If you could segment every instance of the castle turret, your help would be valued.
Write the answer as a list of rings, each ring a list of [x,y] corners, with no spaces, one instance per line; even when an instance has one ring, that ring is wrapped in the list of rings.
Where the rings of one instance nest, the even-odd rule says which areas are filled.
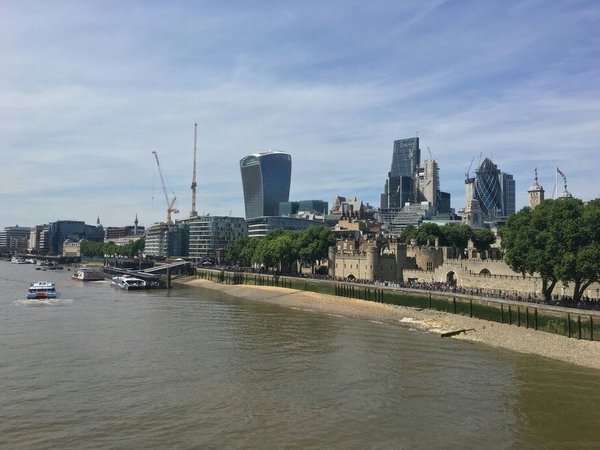
[[[369,245],[366,249],[366,269],[365,271],[366,275],[366,279],[373,281],[376,279],[375,275],[377,266],[379,263],[379,250],[377,245]]]
[[[538,182],[538,177],[537,168],[535,168],[535,181],[528,191],[529,195],[529,207],[534,208],[544,201],[544,190],[542,186]]]
[[[406,244],[402,243],[397,243],[395,248],[396,264],[396,280],[402,282],[404,281],[403,276],[403,269],[407,267],[407,248]]]
[[[335,275],[336,254],[336,248],[335,246],[331,246],[328,250],[328,275],[333,278],[335,278],[336,274]]]

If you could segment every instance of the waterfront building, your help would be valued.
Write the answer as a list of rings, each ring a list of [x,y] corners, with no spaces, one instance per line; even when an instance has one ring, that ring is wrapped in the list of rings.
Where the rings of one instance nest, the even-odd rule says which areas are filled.
[[[12,254],[19,253],[26,253],[28,249],[28,243],[31,231],[31,227],[21,227],[19,225],[6,227],[0,231],[0,249],[4,249],[2,251],[8,252]]]
[[[28,244],[28,252],[38,254],[47,252],[47,246],[45,249],[42,245],[42,241],[44,236],[44,230],[47,234],[48,227],[45,225],[36,225],[32,227],[31,226]],[[46,238],[43,242],[47,242]]]
[[[157,258],[166,257],[168,252],[167,247],[167,236],[168,226],[164,223],[156,223],[147,228],[145,235],[145,245],[144,252],[146,256],[157,257]]]
[[[535,170],[534,184],[530,187],[528,191],[529,195],[529,205],[532,209],[539,205],[540,203],[544,201],[544,196],[545,192],[542,186],[538,182],[538,178],[537,167]]]
[[[149,227],[145,235],[145,255],[157,258],[179,257],[188,256],[189,226],[186,221],[181,221],[173,225],[169,226],[165,223],[157,223]]]
[[[115,242],[118,240],[122,242],[125,240],[122,238],[134,238],[128,241],[138,239],[143,236],[145,230],[145,226],[139,226],[137,214],[133,225],[124,226],[120,227],[105,227],[105,236],[104,238],[105,242],[111,241]]]
[[[278,151],[269,151],[252,154],[241,159],[240,164],[244,197],[245,211],[245,218],[249,219],[268,216],[278,216],[280,202],[289,202],[289,196],[291,180],[291,155]]]
[[[48,225],[48,252],[55,255],[62,255],[64,242],[67,240],[74,241],[78,241],[84,238],[91,241],[103,242],[104,238],[104,230],[98,219],[95,226],[85,224],[83,221],[64,220],[53,222]]]
[[[293,217],[269,216],[262,217],[258,217],[246,220],[249,237],[264,237],[270,232],[277,229],[296,231],[299,231],[307,228],[313,225],[321,226],[325,226],[325,222]]]
[[[217,216],[205,215],[194,217],[187,222],[189,226],[189,249],[188,253],[190,258],[214,258],[218,261],[228,247],[238,240],[248,236],[248,232],[245,219],[241,217]]]

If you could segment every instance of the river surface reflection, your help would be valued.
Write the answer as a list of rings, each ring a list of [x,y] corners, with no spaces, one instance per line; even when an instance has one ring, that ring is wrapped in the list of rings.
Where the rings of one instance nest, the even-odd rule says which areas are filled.
[[[108,282],[83,283],[70,280],[71,271],[40,272],[29,266],[0,262],[0,380],[0,448],[212,448],[245,449],[320,448],[339,449],[438,448],[579,448],[600,446],[600,372],[554,361],[439,337],[402,327],[258,303],[199,288],[177,287],[169,291],[124,292],[110,287]],[[29,282],[41,278],[56,282],[60,299],[40,305],[23,300]]]

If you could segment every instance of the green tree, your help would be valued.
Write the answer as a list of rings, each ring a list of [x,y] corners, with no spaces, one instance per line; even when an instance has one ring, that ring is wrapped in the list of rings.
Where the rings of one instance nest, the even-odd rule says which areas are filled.
[[[418,245],[435,245],[436,238],[441,240],[443,237],[440,227],[434,223],[424,223],[419,226],[416,230],[415,237]]]
[[[487,229],[481,229],[473,231],[472,240],[475,247],[481,254],[489,250],[491,246],[495,242],[496,238],[493,232]]]
[[[578,302],[590,284],[600,280],[600,200],[594,200],[585,205],[579,199],[561,199],[557,200],[546,200],[534,209],[525,208],[509,218],[502,232],[502,242],[507,263],[516,271],[532,275],[536,272],[542,279],[542,293],[548,302],[551,298],[553,290],[559,281],[573,284],[573,301]]]
[[[464,255],[464,252],[468,244],[469,239],[473,238],[473,232],[470,226],[465,224],[449,223],[440,228],[443,236],[443,240],[445,245],[452,247],[461,255]]]
[[[399,238],[399,241],[403,243],[410,244],[411,239],[416,238],[417,229],[418,228],[412,225],[408,225],[408,226],[404,228]]]
[[[296,240],[297,250],[297,255],[301,266],[310,266],[313,274],[315,269],[315,263],[319,260],[325,259],[328,255],[329,247],[334,246],[336,242],[335,235],[328,227],[322,226],[310,226],[300,232]]]
[[[269,245],[276,261],[278,262],[279,271],[283,273],[291,273],[291,264],[298,259],[297,250],[297,246],[295,242],[295,235],[298,233],[288,232],[286,233],[282,233],[269,240]]]

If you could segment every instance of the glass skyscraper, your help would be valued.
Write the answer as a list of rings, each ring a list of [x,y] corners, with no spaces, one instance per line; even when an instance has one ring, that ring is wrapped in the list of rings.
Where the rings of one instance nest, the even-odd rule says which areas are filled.
[[[394,141],[393,157],[390,175],[393,176],[402,176],[413,177],[420,163],[420,157],[419,138],[417,137]]]
[[[491,221],[501,217],[505,217],[515,212],[515,181],[512,175],[501,172],[497,167],[490,159],[486,158],[481,164],[476,173],[474,185],[474,194],[479,203],[485,219]]]
[[[406,202],[414,202],[416,197],[414,178],[420,163],[420,158],[419,137],[394,140],[392,164],[384,188],[384,192],[380,198],[380,207],[383,209],[401,209]]]
[[[291,155],[277,151],[269,151],[250,155],[241,159],[240,164],[244,196],[245,210],[246,219],[268,216],[279,216],[279,203],[289,201],[289,197],[291,178]]]

